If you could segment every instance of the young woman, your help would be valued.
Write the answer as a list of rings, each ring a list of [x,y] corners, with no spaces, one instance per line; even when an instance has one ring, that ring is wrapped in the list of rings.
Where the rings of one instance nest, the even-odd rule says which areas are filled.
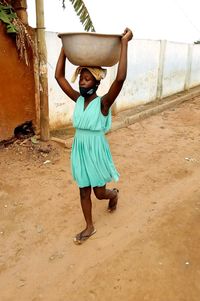
[[[117,181],[119,176],[113,162],[109,146],[105,136],[111,125],[111,106],[120,92],[126,78],[127,70],[127,58],[128,42],[132,39],[133,35],[131,30],[126,27],[121,39],[121,50],[116,77],[107,93],[101,97],[97,96],[96,92],[100,82],[106,76],[106,70],[100,67],[78,67],[73,77],[74,82],[79,74],[79,92],[73,89],[65,77],[65,64],[66,58],[62,47],[58,60],[55,73],[55,77],[62,90],[76,103],[73,118],[73,124],[76,129],[72,150],[71,157],[72,174],[80,189],[80,197],[83,214],[86,222],[86,228],[74,237],[74,242],[80,244],[96,232],[92,218],[91,190],[93,189],[95,196],[99,199],[108,199],[108,211],[112,212],[117,208],[118,196],[118,189],[107,189],[106,184],[112,180]]]

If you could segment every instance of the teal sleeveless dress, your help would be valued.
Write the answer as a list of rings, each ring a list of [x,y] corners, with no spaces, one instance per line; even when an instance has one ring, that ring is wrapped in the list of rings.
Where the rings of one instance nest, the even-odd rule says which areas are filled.
[[[106,117],[101,113],[101,98],[97,97],[89,103],[84,111],[84,97],[81,96],[77,99],[73,115],[73,125],[76,130],[72,147],[71,158],[71,165],[73,178],[77,183],[80,188],[91,186],[92,187],[100,187],[113,180],[118,182],[119,175],[114,165],[108,142],[104,134],[111,128],[111,109]]]

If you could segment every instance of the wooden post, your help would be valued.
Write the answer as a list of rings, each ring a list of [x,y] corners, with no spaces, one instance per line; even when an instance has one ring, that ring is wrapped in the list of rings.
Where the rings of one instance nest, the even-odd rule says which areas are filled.
[[[11,3],[16,12],[18,16],[21,20],[23,23],[27,25],[28,23],[27,6],[27,1],[25,0],[12,0]]]
[[[49,115],[48,94],[48,86],[47,65],[47,55],[45,39],[44,15],[44,9],[43,0],[35,0],[36,6],[36,23],[37,27],[36,29],[37,39],[38,49],[39,71],[39,77],[40,99],[40,139],[43,141],[48,141],[50,136],[49,131]]]
[[[38,56],[39,55],[34,55],[33,60],[34,75],[35,89],[35,101],[36,119],[36,135],[40,137],[40,90],[39,73],[39,63]],[[34,38],[35,40],[35,53],[37,54],[38,52],[37,43],[37,39],[36,34]]]

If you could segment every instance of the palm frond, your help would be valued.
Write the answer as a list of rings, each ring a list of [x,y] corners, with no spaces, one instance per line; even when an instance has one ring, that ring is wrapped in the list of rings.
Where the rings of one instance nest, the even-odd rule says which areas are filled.
[[[7,33],[11,35],[11,36],[15,36],[16,42],[16,46],[20,59],[24,59],[26,65],[29,65],[28,51],[28,47],[32,49],[33,56],[35,53],[34,42],[28,31],[28,26],[24,25],[20,19],[18,17],[13,7],[4,0],[0,0],[0,21],[1,21],[6,25]]]
[[[90,31],[95,32],[95,29],[92,21],[88,11],[85,4],[83,0],[69,0],[72,4],[76,13],[80,20],[83,26],[86,31]],[[65,1],[67,0],[62,0],[62,5],[64,9],[65,7]]]
[[[31,48],[33,55],[35,54],[35,49],[33,40],[28,31],[27,28],[19,18],[15,18],[14,20],[13,18],[13,24],[17,30],[16,39],[16,45],[20,59],[24,59],[27,66],[30,64],[28,56],[28,48]]]
[[[17,31],[16,27],[14,26],[12,22],[17,16],[13,9],[11,5],[8,4],[4,1],[0,1],[0,21],[2,21],[6,26],[7,33],[16,33]]]

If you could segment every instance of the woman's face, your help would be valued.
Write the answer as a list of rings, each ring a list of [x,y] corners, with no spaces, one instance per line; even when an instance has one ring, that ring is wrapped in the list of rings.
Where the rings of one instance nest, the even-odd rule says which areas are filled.
[[[96,83],[96,81],[94,77],[90,72],[90,71],[86,69],[82,69],[81,74],[80,72],[79,85],[81,87],[88,88],[93,87]]]

